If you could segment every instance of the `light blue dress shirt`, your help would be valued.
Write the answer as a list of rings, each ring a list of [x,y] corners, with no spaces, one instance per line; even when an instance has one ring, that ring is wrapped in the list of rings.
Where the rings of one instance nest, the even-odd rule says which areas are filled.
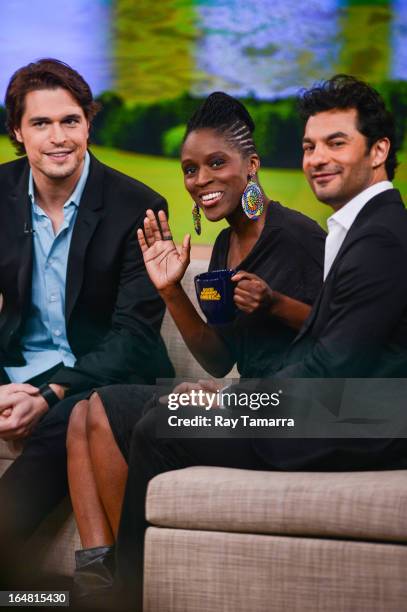
[[[12,382],[24,382],[62,362],[67,366],[73,366],[76,360],[73,354],[67,338],[65,315],[65,295],[68,254],[74,226],[81,198],[89,172],[90,158],[86,151],[84,166],[81,176],[73,192],[64,205],[64,221],[55,235],[50,218],[46,214],[35,202],[33,177],[30,170],[28,191],[32,204],[33,251],[32,292],[29,313],[22,330],[21,346],[26,365],[18,367],[5,367],[4,369]]]

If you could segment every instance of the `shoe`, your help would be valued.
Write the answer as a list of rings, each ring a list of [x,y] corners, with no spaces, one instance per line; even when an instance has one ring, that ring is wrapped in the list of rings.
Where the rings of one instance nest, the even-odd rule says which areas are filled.
[[[73,598],[77,609],[109,609],[109,605],[112,601],[115,563],[114,546],[100,546],[91,548],[75,551],[76,568],[73,577]]]

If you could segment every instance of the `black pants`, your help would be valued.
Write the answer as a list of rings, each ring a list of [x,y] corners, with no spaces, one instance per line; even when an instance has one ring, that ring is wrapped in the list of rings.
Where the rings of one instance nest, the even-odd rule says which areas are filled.
[[[70,414],[76,403],[89,395],[89,390],[65,399],[55,406],[38,424],[25,444],[23,452],[11,465],[0,480],[0,528],[8,537],[12,534],[16,541],[27,539],[33,532],[42,520],[67,494],[67,476],[66,433]]]
[[[35,587],[35,577],[37,571],[30,558],[25,558],[23,544],[52,509],[66,496],[68,489],[66,460],[66,434],[70,415],[76,403],[88,396],[90,390],[65,399],[54,406],[38,423],[25,443],[23,452],[11,465],[0,480],[0,588],[5,589],[15,589]],[[42,381],[40,376],[31,382],[38,386],[47,380],[48,371]]]
[[[66,434],[70,415],[75,404],[89,395],[90,390],[66,398],[55,405],[39,422],[26,442],[22,453],[11,465],[0,480],[0,537],[3,542],[5,537],[9,542],[23,541],[30,536],[42,520],[67,494],[67,473]],[[54,370],[58,369],[59,365],[27,382],[38,386],[47,381]]]
[[[23,452],[11,465],[0,480],[0,586],[4,589],[20,589],[22,585],[26,588],[37,588],[37,570],[29,558],[25,558],[23,544],[47,515],[66,495],[68,490],[67,481],[66,434],[70,414],[76,403],[89,395],[89,390],[63,400],[53,407],[38,423],[25,443]],[[47,381],[50,373],[46,372],[30,381],[33,385],[38,386]]]
[[[254,451],[251,441],[247,439],[161,439],[156,437],[157,410],[163,410],[163,405],[153,408],[143,416],[133,429],[129,459],[129,471],[117,543],[117,580],[125,610],[142,610],[142,587],[144,536],[147,525],[145,517],[145,506],[147,486],[149,481],[158,474],[172,470],[198,465],[228,467],[250,469],[271,469]]]

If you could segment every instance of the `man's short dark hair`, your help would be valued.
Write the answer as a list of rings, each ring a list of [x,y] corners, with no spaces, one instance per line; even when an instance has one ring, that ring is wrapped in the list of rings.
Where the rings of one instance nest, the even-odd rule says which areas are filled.
[[[302,92],[298,102],[299,111],[302,118],[306,121],[312,116],[321,112],[336,109],[353,109],[357,111],[358,121],[357,125],[359,132],[365,136],[367,140],[368,150],[381,138],[387,137],[390,142],[390,149],[385,165],[389,181],[394,178],[395,170],[398,164],[396,153],[394,116],[387,110],[383,99],[377,91],[366,83],[350,75],[339,74],[310,89]]]
[[[17,141],[14,130],[20,127],[22,118],[25,108],[25,97],[29,92],[37,90],[62,88],[68,91],[81,107],[90,124],[99,109],[99,104],[94,101],[90,87],[79,73],[62,61],[50,58],[45,58],[29,64],[17,70],[12,76],[8,85],[5,98],[6,114],[6,126],[11,140],[20,155],[26,154],[24,144]]]

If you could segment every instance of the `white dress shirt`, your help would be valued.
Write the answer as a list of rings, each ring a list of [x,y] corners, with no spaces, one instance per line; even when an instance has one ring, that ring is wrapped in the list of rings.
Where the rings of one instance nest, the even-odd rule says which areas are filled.
[[[390,181],[381,181],[365,189],[327,219],[328,230],[328,234],[325,245],[324,272],[324,282],[327,276],[343,242],[350,228],[363,207],[375,196],[394,187]]]

